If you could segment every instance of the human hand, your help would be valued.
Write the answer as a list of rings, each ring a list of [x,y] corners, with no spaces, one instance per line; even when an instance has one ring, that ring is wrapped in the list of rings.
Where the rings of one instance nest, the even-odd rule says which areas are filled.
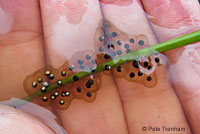
[[[150,45],[165,41],[199,29],[200,21],[200,8],[197,0],[187,0],[183,1],[177,0],[172,1],[162,0],[158,1],[154,0],[148,0],[138,1],[134,0],[118,1],[102,1],[100,4],[98,0],[77,0],[59,1],[40,0],[40,3],[33,0],[22,1],[8,0],[2,0],[0,3],[0,16],[1,20],[0,25],[0,62],[1,100],[5,100],[12,97],[21,98],[28,95],[23,88],[23,80],[30,74],[47,64],[51,64],[56,67],[61,66],[65,60],[70,59],[72,55],[76,52],[89,49],[94,51],[94,36],[99,23],[104,17],[112,22],[118,29],[126,34],[139,35],[143,34],[148,37]],[[180,132],[174,131],[174,133],[180,133],[187,134],[200,132],[200,128],[198,124],[200,120],[199,110],[200,112],[199,95],[199,78],[200,74],[199,70],[200,50],[199,43],[187,47],[175,49],[165,53],[169,62],[157,68],[156,71],[158,81],[155,87],[149,88],[139,83],[133,82],[129,82],[122,78],[116,78],[106,75],[102,75],[102,83],[95,101],[90,103],[80,100],[74,100],[68,109],[64,110],[55,109],[54,107],[46,107],[51,111],[56,114],[60,121],[59,121],[69,134],[89,133],[100,134],[152,133],[154,132],[150,127],[157,127],[161,130],[157,133],[173,133],[173,131],[163,131],[163,126],[167,128],[175,127],[186,129]],[[28,116],[23,119],[6,118],[5,121],[12,120],[9,130],[1,130],[9,133],[11,129],[16,132],[21,131],[28,132],[24,129],[27,128],[34,133],[54,133],[34,117]],[[16,123],[20,124],[17,129],[11,126]],[[29,120],[25,122],[28,127],[24,127],[24,119]],[[1,120],[6,116],[1,114]],[[13,111],[13,108],[6,111]],[[144,127],[148,127],[145,132]],[[6,109],[2,105],[2,109]]]

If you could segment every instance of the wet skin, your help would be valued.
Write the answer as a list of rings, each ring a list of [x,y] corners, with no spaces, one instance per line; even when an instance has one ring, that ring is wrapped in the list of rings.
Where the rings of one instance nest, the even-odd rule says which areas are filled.
[[[112,1],[103,4],[96,0],[84,2],[80,0],[76,3],[74,0],[70,0],[64,4],[60,1],[56,2],[50,2],[46,0],[39,1],[39,3],[34,0],[18,2],[11,0],[12,4],[4,0],[0,2],[1,11],[0,15],[5,21],[1,22],[0,26],[2,30],[0,33],[0,81],[1,81],[0,90],[1,94],[0,99],[5,100],[14,97],[20,98],[28,95],[23,88],[23,81],[26,77],[47,64],[51,64],[56,68],[60,66],[76,52],[84,50],[95,50],[95,36],[98,25],[102,18],[102,12],[104,17],[110,21],[119,29],[125,33],[135,35],[146,35],[150,45],[167,40],[198,29],[200,17],[193,15],[200,13],[200,8],[197,0],[189,0],[172,2],[170,10],[173,13],[177,13],[178,18],[169,14],[160,7],[167,4],[169,0],[162,0],[159,4],[157,0],[127,1],[126,4],[122,4],[118,1],[112,4]],[[102,75],[102,84],[97,94],[96,100],[91,104],[81,100],[74,100],[68,109],[64,110],[57,109],[51,106],[45,107],[57,115],[59,119],[58,123],[62,125],[67,130],[69,134],[74,134],[81,133],[86,134],[91,133],[100,134],[105,133],[112,134],[142,133],[142,127],[146,126],[159,127],[165,126],[168,127],[180,127],[186,130],[178,133],[195,134],[200,131],[199,125],[200,117],[199,91],[200,87],[199,82],[200,76],[198,59],[200,58],[198,43],[190,48],[182,48],[166,52],[169,62],[162,66],[157,68],[156,71],[158,81],[155,87],[149,88],[139,83],[133,82],[129,82],[122,78],[117,78],[107,75]],[[155,18],[148,23],[144,10]],[[41,133],[41,129],[37,131],[33,126],[32,130],[36,133]],[[44,133],[51,133],[50,129],[43,129]],[[22,123],[19,129],[24,130],[24,124]],[[185,2],[191,2],[190,6],[185,6]],[[27,116],[31,120],[38,120],[31,116]],[[14,122],[23,122],[20,118]],[[28,126],[34,125],[30,121]],[[180,26],[185,26],[185,29],[181,29]],[[178,19],[171,21],[173,17]],[[76,10],[77,6],[82,8]],[[1,111],[6,108],[2,106]],[[11,130],[16,128],[10,126]],[[2,119],[5,115],[0,115]],[[41,126],[46,125],[41,122]],[[153,133],[152,129],[149,133]],[[37,101],[32,102],[37,104]],[[15,114],[20,114],[20,111]]]

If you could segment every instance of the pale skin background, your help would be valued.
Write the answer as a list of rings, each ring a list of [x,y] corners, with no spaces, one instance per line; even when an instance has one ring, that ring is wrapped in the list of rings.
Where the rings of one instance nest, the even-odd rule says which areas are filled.
[[[123,0],[106,0],[101,3],[97,0],[18,0],[0,0],[0,51],[0,99],[5,100],[14,97],[20,98],[28,95],[23,89],[22,83],[26,76],[37,70],[47,64],[51,64],[58,68],[66,59],[70,59],[74,52],[90,49],[94,51],[94,37],[95,31],[99,22],[103,16],[108,19],[124,32],[135,35],[144,34],[148,37],[151,45],[174,38],[187,33],[200,29],[200,7],[197,0]],[[199,124],[200,120],[200,52],[199,42],[188,47],[183,47],[166,53],[169,63],[157,69],[158,83],[154,88],[150,89],[143,86],[141,84],[128,82],[122,79],[116,79],[109,76],[103,76],[102,86],[98,92],[95,102],[89,103],[79,100],[74,100],[68,110],[58,110],[51,107],[47,108],[59,117],[59,121],[69,134],[141,134],[144,126],[151,126],[182,127],[186,129],[182,134],[198,134],[200,130]],[[1,133],[7,134],[20,132],[23,133],[36,133],[45,134],[54,132],[36,118],[30,115],[25,114],[21,111],[1,105],[0,111],[0,127]],[[168,132],[160,132],[163,134]],[[148,133],[154,133],[150,131]]]

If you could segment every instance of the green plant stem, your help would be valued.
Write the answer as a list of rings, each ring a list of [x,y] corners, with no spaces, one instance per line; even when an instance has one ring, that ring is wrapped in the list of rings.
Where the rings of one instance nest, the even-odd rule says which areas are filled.
[[[158,53],[162,53],[166,51],[170,50],[193,43],[200,41],[200,31],[196,31],[196,32],[191,33],[174,39],[166,41],[150,47],[134,51],[131,52],[127,54],[104,63],[99,65],[96,67],[94,72],[90,72],[92,71],[89,69],[77,73],[66,78],[62,80],[63,85],[65,85],[69,83],[74,82],[73,77],[75,75],[79,77],[79,79],[81,79],[92,74],[98,73],[104,71],[105,69],[105,65],[110,65],[112,69],[113,68],[122,64],[124,64],[134,60],[143,56],[148,56],[153,55]],[[28,101],[30,101],[34,99],[43,95],[45,95],[40,91],[38,91],[33,94],[24,98],[23,99],[23,100]],[[45,94],[48,94],[49,93],[57,88],[61,87],[55,83],[54,83],[47,88],[47,92]],[[17,102],[16,101],[15,106],[21,105],[23,103],[21,102]]]

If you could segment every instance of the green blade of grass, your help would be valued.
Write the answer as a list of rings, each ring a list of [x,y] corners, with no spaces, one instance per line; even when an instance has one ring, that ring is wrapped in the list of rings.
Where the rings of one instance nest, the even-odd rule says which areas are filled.
[[[122,64],[133,61],[135,59],[139,58],[143,56],[149,56],[154,54],[166,52],[166,51],[170,50],[187,45],[200,41],[200,31],[195,31],[197,32],[190,33],[177,38],[160,43],[151,47],[133,51],[120,57],[116,58],[104,63],[99,65],[96,67],[94,72],[90,72],[92,71],[89,69],[77,73],[66,78],[62,80],[62,85],[65,85],[74,81],[73,78],[75,75],[79,77],[79,79],[81,79],[92,74],[98,73],[104,71],[105,69],[105,65],[108,65],[112,67],[110,68],[113,68]],[[56,89],[60,87],[57,83],[54,83],[47,88],[47,92],[45,93],[40,92],[42,91],[38,91],[33,94],[22,99],[26,101],[30,101],[45,94],[47,94]],[[18,106],[22,104],[23,103],[19,102],[17,102],[13,105]]]

